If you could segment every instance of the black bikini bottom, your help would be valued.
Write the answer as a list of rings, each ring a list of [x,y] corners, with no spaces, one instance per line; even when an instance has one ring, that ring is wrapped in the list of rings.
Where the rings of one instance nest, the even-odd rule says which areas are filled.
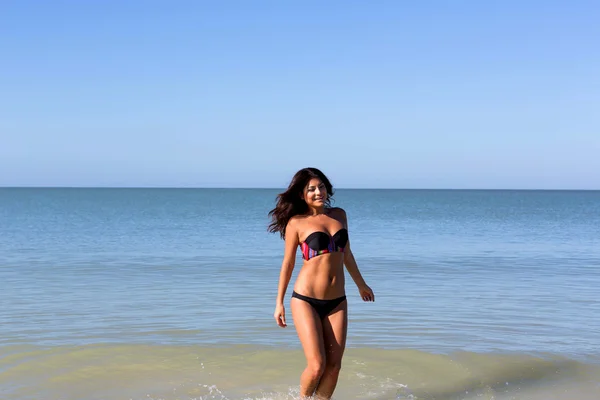
[[[341,297],[334,299],[327,300],[321,299],[317,299],[299,294],[293,291],[292,296],[304,301],[308,302],[322,319],[323,319],[328,315],[340,304],[347,299],[345,295]]]

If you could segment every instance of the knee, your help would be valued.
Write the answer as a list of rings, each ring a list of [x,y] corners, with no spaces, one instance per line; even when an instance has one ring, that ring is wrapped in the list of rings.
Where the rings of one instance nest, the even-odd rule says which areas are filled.
[[[315,381],[320,379],[326,369],[326,363],[321,360],[313,360],[308,363],[307,367],[307,371],[309,375],[310,379]]]
[[[325,369],[324,373],[337,376],[339,373],[341,369],[341,360],[328,360],[325,365]]]

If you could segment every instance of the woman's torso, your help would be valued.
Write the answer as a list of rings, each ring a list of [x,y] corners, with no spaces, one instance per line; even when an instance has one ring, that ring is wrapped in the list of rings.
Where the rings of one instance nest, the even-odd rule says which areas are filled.
[[[300,249],[303,253],[303,264],[294,286],[295,291],[306,296],[322,299],[332,299],[345,295],[345,278],[343,268],[344,254],[344,248],[335,244],[344,244],[344,234],[347,243],[347,232],[338,212],[334,210],[329,210],[324,214],[316,216],[298,217],[298,236]],[[322,252],[316,251],[306,246],[312,242],[305,240],[315,234],[321,236],[321,241],[328,239],[332,240],[329,249]]]

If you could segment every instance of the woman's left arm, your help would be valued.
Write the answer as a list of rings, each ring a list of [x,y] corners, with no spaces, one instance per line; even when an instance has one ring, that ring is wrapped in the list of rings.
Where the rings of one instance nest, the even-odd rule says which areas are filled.
[[[344,251],[344,264],[348,272],[355,283],[359,291],[361,298],[365,301],[375,301],[374,293],[370,287],[366,283],[359,270],[358,266],[351,249],[350,244],[349,238]],[[343,209],[339,209],[342,217],[344,227],[348,230],[347,216],[345,211]]]

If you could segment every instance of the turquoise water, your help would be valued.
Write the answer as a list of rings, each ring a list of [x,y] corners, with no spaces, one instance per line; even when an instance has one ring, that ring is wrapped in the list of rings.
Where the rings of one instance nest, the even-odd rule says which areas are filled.
[[[65,346],[126,345],[197,346],[230,349],[239,344],[291,350],[300,348],[293,328],[278,329],[272,316],[284,243],[276,235],[267,233],[268,212],[273,206],[277,189],[0,189],[0,348],[15,354],[23,348],[59,349]],[[475,354],[552,355],[597,365],[600,361],[600,191],[517,191],[339,190],[335,193],[336,205],[345,208],[349,216],[350,238],[359,267],[376,296],[375,304],[360,301],[350,277],[346,278],[350,320],[348,347],[419,351],[429,355],[468,352]],[[294,279],[302,263],[299,252]],[[288,307],[292,281],[285,299]]]
[[[274,326],[272,315],[283,245],[278,236],[266,233],[267,213],[272,206],[277,190],[75,189],[1,189],[0,194],[0,281],[2,285],[2,310],[0,314],[0,343],[20,342],[57,344],[97,341],[148,341],[202,343],[247,343],[295,345],[295,336]],[[347,279],[351,318],[349,346],[367,345],[442,351],[450,350],[548,352],[582,355],[599,352],[600,311],[600,192],[337,190],[334,203],[348,210],[352,245],[363,274],[376,293],[376,303],[366,304],[359,301],[351,280]],[[296,273],[302,262],[298,254]]]

